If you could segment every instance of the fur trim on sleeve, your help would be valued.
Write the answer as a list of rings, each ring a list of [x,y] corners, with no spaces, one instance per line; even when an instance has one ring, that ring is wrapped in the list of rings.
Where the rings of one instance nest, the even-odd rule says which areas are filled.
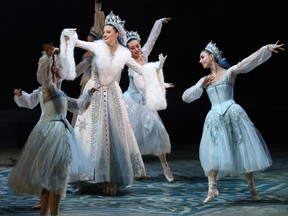
[[[62,78],[66,80],[74,80],[76,77],[76,69],[74,55],[74,50],[76,42],[78,38],[76,31],[70,31],[68,30],[70,29],[64,29],[61,34],[60,41],[60,57],[62,72]],[[69,40],[66,40],[65,37],[66,36],[68,31],[69,36]]]
[[[157,110],[163,110],[167,108],[166,94],[166,90],[164,86],[164,80],[163,71],[161,68],[158,72],[156,69],[158,64],[158,62],[154,63],[148,63],[143,66],[143,69],[142,74],[145,84],[145,96],[146,104],[150,109]]]

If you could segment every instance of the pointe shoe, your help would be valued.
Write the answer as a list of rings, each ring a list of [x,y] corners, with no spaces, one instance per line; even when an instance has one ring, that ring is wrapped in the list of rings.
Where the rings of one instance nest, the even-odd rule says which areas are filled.
[[[206,198],[203,202],[205,204],[213,200],[213,199],[219,195],[219,192],[217,188],[213,188],[215,189],[209,189],[208,194]]]
[[[256,190],[254,189],[256,188],[254,188],[250,189],[250,191],[251,197],[254,202],[256,202],[260,201],[260,197]]]
[[[172,174],[168,165],[167,165],[163,167],[163,172],[166,179],[169,183],[174,182],[174,178]]]
[[[41,208],[41,203],[37,204],[33,206],[32,207],[33,210],[40,210]]]

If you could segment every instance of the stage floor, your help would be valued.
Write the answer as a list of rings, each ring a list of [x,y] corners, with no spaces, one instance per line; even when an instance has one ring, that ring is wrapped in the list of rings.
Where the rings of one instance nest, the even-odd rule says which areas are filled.
[[[226,177],[218,181],[219,196],[211,202],[207,204],[202,204],[203,199],[207,196],[207,179],[204,175],[198,157],[198,146],[181,145],[172,149],[172,153],[168,156],[168,160],[171,170],[174,174],[175,182],[171,183],[166,182],[157,157],[143,157],[149,179],[137,180],[134,185],[122,191],[116,196],[106,196],[90,193],[81,193],[70,186],[66,198],[61,201],[60,216],[80,216],[84,215],[91,216],[97,215],[106,216],[110,215],[125,216],[136,216],[163,215],[168,216],[183,215],[228,216],[281,216],[288,215],[288,150],[285,150],[286,144],[282,145],[277,144],[274,148],[269,148],[273,159],[273,165],[263,172],[255,174],[255,184],[261,198],[260,202],[252,202],[247,187],[245,176],[231,177]],[[33,210],[31,207],[39,202],[38,197],[23,195],[18,195],[11,192],[7,186],[7,177],[19,155],[20,149],[0,149],[0,215],[7,216],[13,215],[18,216],[28,216],[39,215],[39,210]]]

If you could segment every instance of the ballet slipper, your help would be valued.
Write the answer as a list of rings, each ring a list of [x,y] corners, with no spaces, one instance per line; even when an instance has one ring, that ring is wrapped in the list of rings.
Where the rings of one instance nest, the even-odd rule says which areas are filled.
[[[209,184],[209,187],[207,196],[203,202],[205,204],[211,201],[219,195],[219,192],[217,188],[217,184],[213,183],[214,184]]]
[[[39,203],[33,206],[32,207],[33,210],[40,210],[41,208],[41,203]]]
[[[169,164],[166,164],[162,166],[163,172],[166,179],[169,183],[174,182],[174,178],[172,174],[168,165]]]
[[[250,187],[249,185],[249,190],[251,195],[252,201],[256,202],[260,201],[260,197],[258,193],[257,192],[254,187]]]

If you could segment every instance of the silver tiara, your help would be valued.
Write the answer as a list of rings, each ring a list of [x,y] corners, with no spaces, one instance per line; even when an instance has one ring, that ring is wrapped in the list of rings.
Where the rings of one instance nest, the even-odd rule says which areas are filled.
[[[132,39],[136,39],[139,43],[141,40],[141,39],[137,31],[126,31],[127,41],[127,42],[131,40]]]
[[[105,25],[113,25],[117,30],[119,34],[119,38],[118,38],[123,45],[126,45],[127,38],[126,37],[126,31],[124,27],[125,21],[126,20],[121,20],[118,15],[113,14],[113,11],[111,11],[109,15],[106,16],[105,21]]]
[[[216,43],[212,43],[212,42],[211,40],[205,48],[205,50],[207,50],[211,52],[215,57],[218,62],[222,59],[222,54],[221,56],[222,51],[221,51],[217,48]]]

